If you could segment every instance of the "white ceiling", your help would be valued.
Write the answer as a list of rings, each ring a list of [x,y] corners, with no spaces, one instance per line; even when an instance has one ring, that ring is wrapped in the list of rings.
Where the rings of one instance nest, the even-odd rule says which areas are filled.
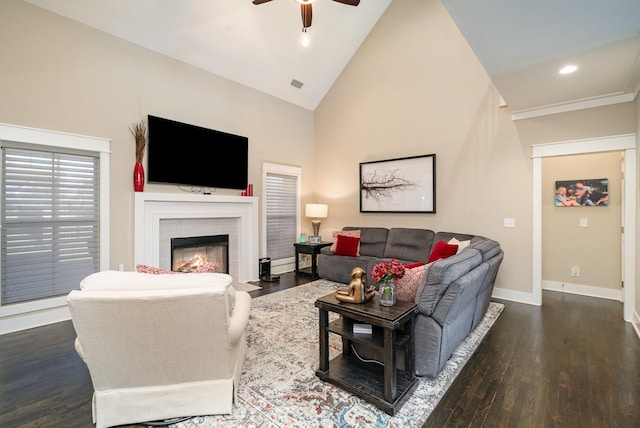
[[[315,109],[372,28],[389,5],[392,0],[362,0],[357,8],[328,0],[316,0],[313,5],[313,24],[310,29],[311,45],[304,49],[300,43],[302,25],[299,5],[293,0],[275,0],[257,6],[246,0],[24,0],[31,3],[116,36],[311,110]],[[441,0],[516,117],[633,100],[640,86],[640,0]],[[567,62],[580,66],[577,72],[564,77],[556,72]],[[300,90],[290,85],[293,78],[305,84]]]
[[[359,6],[355,7],[328,0],[316,0],[313,5],[313,20],[309,32],[312,42],[307,48],[301,47],[302,25],[300,5],[293,0],[276,0],[256,6],[250,0],[24,0],[105,32],[311,110],[315,109],[392,0],[362,0]],[[298,89],[290,85],[293,78],[303,83],[303,87]]]

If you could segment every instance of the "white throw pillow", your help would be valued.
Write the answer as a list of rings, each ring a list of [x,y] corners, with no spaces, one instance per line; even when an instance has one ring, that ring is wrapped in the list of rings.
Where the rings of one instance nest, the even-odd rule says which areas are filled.
[[[470,245],[470,240],[461,241],[457,240],[455,237],[448,241],[448,244],[453,245],[458,245],[457,253],[456,254],[460,253],[463,249]]]

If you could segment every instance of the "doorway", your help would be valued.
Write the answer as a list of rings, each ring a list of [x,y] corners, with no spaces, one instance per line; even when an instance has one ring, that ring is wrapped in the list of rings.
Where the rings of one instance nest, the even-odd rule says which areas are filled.
[[[623,266],[622,277],[624,285],[623,293],[624,307],[624,321],[631,322],[633,318],[633,306],[635,299],[635,234],[636,200],[635,188],[636,178],[636,139],[635,134],[623,135],[593,139],[534,145],[532,158],[533,164],[533,299],[535,304],[542,305],[542,182],[542,158],[614,151],[624,151],[624,169],[625,173],[624,186],[622,190],[623,207],[623,226],[626,238],[623,242],[622,255],[622,262]]]
[[[604,152],[543,158],[542,243],[542,289],[622,301],[621,231],[622,227],[622,179],[621,156],[623,151]]]

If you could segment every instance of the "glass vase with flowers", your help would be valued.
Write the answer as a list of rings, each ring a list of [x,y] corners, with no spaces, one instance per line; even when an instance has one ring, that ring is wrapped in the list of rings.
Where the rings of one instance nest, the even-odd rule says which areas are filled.
[[[379,298],[381,306],[393,306],[396,302],[395,286],[393,282],[395,279],[399,279],[403,277],[405,273],[405,267],[402,263],[395,259],[391,259],[387,262],[382,262],[375,265],[371,272],[371,276],[373,279],[379,286]]]

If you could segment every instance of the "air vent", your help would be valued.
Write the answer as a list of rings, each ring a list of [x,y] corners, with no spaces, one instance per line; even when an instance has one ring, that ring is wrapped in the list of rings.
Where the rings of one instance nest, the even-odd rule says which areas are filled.
[[[290,84],[292,86],[298,89],[303,88],[301,87],[305,84],[295,79],[293,79]]]

